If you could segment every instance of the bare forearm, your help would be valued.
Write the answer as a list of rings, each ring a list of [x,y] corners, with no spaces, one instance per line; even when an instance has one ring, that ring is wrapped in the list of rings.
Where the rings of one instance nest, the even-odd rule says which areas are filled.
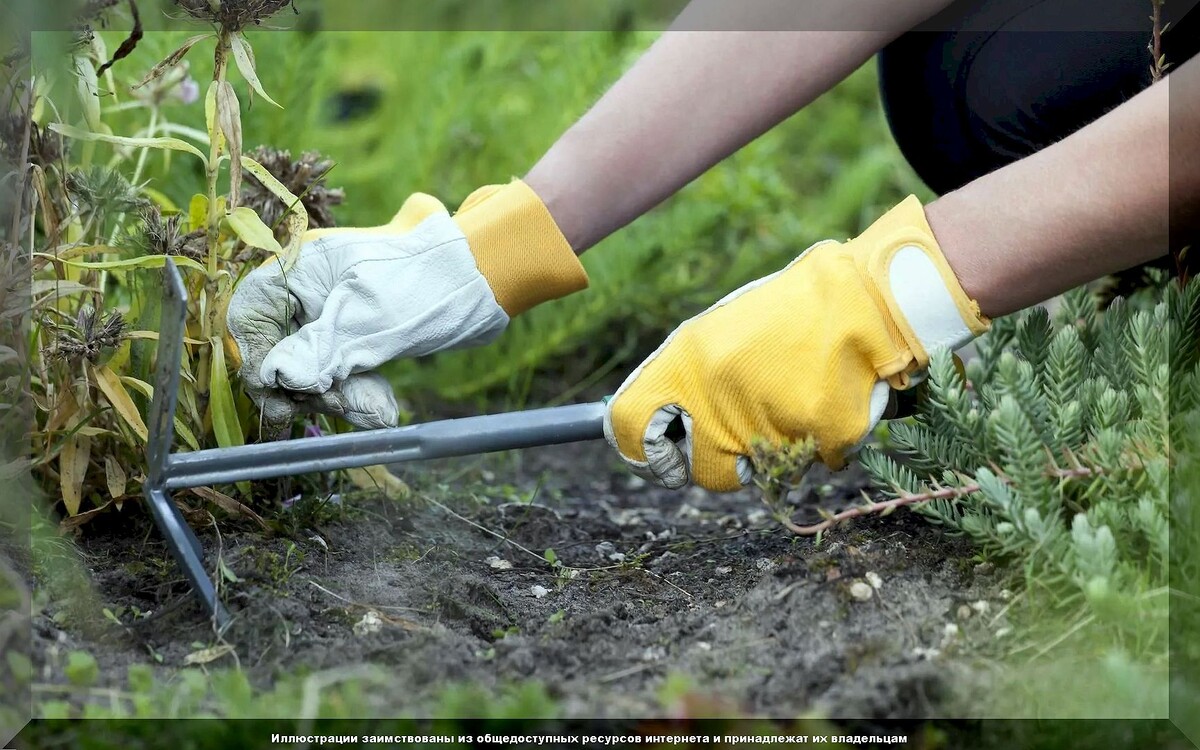
[[[1167,253],[1172,221],[1178,226],[1197,213],[1200,184],[1200,70],[1199,59],[1186,64],[1158,83],[1080,131],[1040,152],[975,181],[927,206],[927,214],[938,241],[968,294],[977,299],[984,313],[995,317],[1032,305],[1093,279],[1157,258]]]
[[[873,22],[856,26],[839,17],[840,28],[872,28],[884,17],[889,23],[873,31],[697,31],[706,12],[721,13],[714,0],[695,0],[671,31],[666,32],[590,111],[559,140],[527,175],[526,181],[545,202],[574,249],[580,253],[658,204],[704,171],[807,104],[854,70],[889,40],[944,5],[946,0],[862,0],[833,4],[843,16],[856,13]],[[758,12],[779,14],[778,24],[758,18],[755,28],[828,28],[832,19],[815,17],[826,4],[788,2],[758,4]]]

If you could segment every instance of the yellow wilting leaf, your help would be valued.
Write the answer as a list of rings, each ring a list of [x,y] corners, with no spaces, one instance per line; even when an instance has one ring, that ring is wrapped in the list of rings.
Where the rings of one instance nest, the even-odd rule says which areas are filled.
[[[218,154],[224,147],[224,136],[220,129],[217,125],[216,118],[218,82],[214,80],[209,86],[206,93],[205,104],[206,128],[209,134],[210,139],[215,139]]]
[[[214,434],[220,447],[239,446],[245,444],[226,367],[223,346],[220,338],[214,337],[210,341],[211,352],[210,395],[209,407]]]
[[[230,205],[236,208],[239,202],[240,192],[241,170],[231,167],[240,163],[242,148],[242,126],[239,100],[233,87],[228,81],[221,81],[216,95],[218,105],[217,120],[227,144],[231,161],[229,201]]]
[[[240,32],[231,35],[231,44],[237,66],[239,70],[254,92],[273,105],[282,109],[281,105],[274,101],[265,91],[258,77],[256,70],[256,63],[252,47]]]
[[[201,649],[188,654],[183,662],[187,665],[201,665],[209,663],[226,655],[234,651],[234,646],[229,644],[223,644],[209,648]]]
[[[290,270],[293,266],[298,257],[308,225],[309,219],[307,212],[302,210],[298,212],[294,211],[287,214],[285,218],[285,222],[288,228],[288,243],[283,252],[283,263],[285,271]]]
[[[193,433],[182,420],[177,413],[174,418],[175,434],[182,439],[189,448],[196,451],[200,450],[199,444]],[[121,381],[126,385],[142,393],[149,401],[153,402],[154,392],[153,386],[139,379],[128,376],[121,376]]]
[[[54,406],[44,428],[45,433],[52,433],[64,428],[79,412],[78,403],[70,389],[63,389],[57,402]]]
[[[280,256],[283,252],[283,248],[275,238],[271,230],[252,209],[240,206],[227,215],[226,219],[230,227],[245,244],[254,247],[263,249]]]
[[[63,500],[68,515],[73,516],[78,514],[82,500],[82,487],[90,458],[91,438],[77,434],[66,439],[59,455],[60,486]]]
[[[115,410],[132,429],[142,442],[146,442],[148,438],[148,430],[137,408],[121,380],[108,366],[98,367],[92,366],[92,372],[97,384]]]
[[[158,332],[145,330],[136,330],[134,331],[128,331],[123,334],[124,339],[140,339],[158,341],[160,337]],[[182,339],[185,343],[195,345],[203,345],[204,341],[184,336]],[[128,378],[122,376],[123,381]]]
[[[106,483],[111,496],[115,500],[119,499],[126,494],[127,476],[120,464],[112,455],[105,455],[105,461]]]
[[[41,260],[58,261],[72,260],[82,256],[99,254],[103,255],[117,253],[121,249],[106,245],[77,245],[60,250],[56,249],[54,253],[38,253],[33,256]],[[35,270],[45,264],[34,263]]]
[[[69,267],[76,268],[116,271],[125,271],[135,269],[160,268],[164,266],[167,258],[171,257],[177,266],[202,272],[206,270],[203,265],[191,258],[182,256],[148,255],[131,258],[107,261],[84,261],[66,260],[44,253],[33,253],[34,257],[43,258],[61,263]]]
[[[288,228],[288,245],[283,251],[284,269],[289,271],[297,256],[309,224],[309,216],[301,201],[263,166],[251,158],[244,155],[241,160],[243,168],[250,172],[260,183],[280,199],[290,209],[284,220]]]
[[[388,470],[386,466],[377,465],[369,467],[348,469],[346,472],[347,476],[354,485],[362,489],[382,491],[385,496],[392,499],[401,499],[409,496],[411,491],[407,484]]]
[[[195,194],[191,199],[189,204],[188,219],[188,223],[189,231],[196,231],[202,229],[207,226],[208,202],[208,197],[202,194]]]
[[[224,351],[220,338],[214,336],[210,341],[212,352],[210,376],[210,398],[209,402],[210,418],[214,435],[220,448],[244,445],[244,437],[225,363]],[[250,482],[239,482],[237,485],[240,491],[247,495],[251,493]]]
[[[187,142],[177,138],[165,137],[140,138],[111,135],[103,132],[92,132],[62,123],[52,123],[47,127],[52,131],[68,137],[87,142],[103,142],[137,148],[150,148],[176,150],[191,153],[207,163],[207,159],[198,148]]]

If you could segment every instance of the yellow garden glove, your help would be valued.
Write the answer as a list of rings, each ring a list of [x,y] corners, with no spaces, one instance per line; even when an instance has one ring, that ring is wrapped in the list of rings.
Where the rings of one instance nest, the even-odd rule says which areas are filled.
[[[264,433],[273,436],[285,431],[298,411],[337,414],[363,429],[394,425],[399,415],[396,400],[386,380],[371,372],[388,360],[489,343],[505,329],[510,318],[540,303],[586,287],[587,275],[544,204],[526,184],[518,180],[503,186],[489,186],[473,192],[453,218],[438,200],[423,194],[412,195],[389,224],[369,229],[323,229],[308,233],[293,267],[285,271],[279,262],[269,262],[246,276],[234,292],[226,320],[239,357],[242,383],[263,411]]]
[[[818,242],[779,272],[742,287],[676,329],[658,349],[630,375],[609,402],[605,422],[606,438],[633,471],[670,488],[693,482],[710,490],[731,491],[751,482],[750,445],[755,437],[778,443],[786,439],[815,438],[819,460],[836,470],[876,424],[887,405],[890,389],[907,389],[919,379],[935,347],[959,348],[988,329],[989,323],[960,285],[937,244],[918,199],[909,197],[851,242]],[[667,436],[668,426],[678,418],[686,435],[676,443]]]

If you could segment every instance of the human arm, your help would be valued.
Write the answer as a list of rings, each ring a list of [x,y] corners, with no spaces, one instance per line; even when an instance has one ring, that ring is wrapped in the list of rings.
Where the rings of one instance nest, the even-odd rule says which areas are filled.
[[[683,325],[624,382],[608,405],[606,436],[632,470],[672,488],[693,481],[710,489],[731,490],[750,481],[751,441],[814,438],[820,460],[837,468],[880,418],[890,388],[907,388],[927,365],[934,347],[958,348],[987,329],[989,316],[1006,314],[1103,275],[1163,255],[1171,241],[1194,229],[1200,208],[1198,61],[1184,64],[1170,76],[1086,128],[1043,151],[978,180],[923,208],[911,197],[849,243],[817,243],[779,273],[747,285]],[[680,420],[687,436],[677,442],[668,437],[668,424]]]
[[[526,175],[525,180],[543,200],[576,253],[581,253],[661,202],[710,167],[800,109],[847,76],[895,37],[946,5],[946,0],[847,0],[837,3],[749,2],[758,15],[752,22],[739,17],[719,18],[722,13],[733,14],[724,0],[694,0],[675,23],[576,124],[569,128]],[[713,31],[727,21],[731,28],[741,20],[741,28],[820,29],[809,31]]]
[[[1152,260],[1168,252],[1169,234],[1194,221],[1200,199],[1200,59],[1194,59],[1086,127],[1039,152],[969,183],[929,204],[925,210],[939,244],[967,293],[978,301],[984,314],[998,316],[1028,307],[1088,281]]]

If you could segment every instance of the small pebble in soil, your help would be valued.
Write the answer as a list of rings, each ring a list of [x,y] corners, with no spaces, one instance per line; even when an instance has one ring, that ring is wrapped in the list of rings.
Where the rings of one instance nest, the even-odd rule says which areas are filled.
[[[712,646],[709,642],[703,641],[698,641],[695,645],[698,650],[705,651],[712,651]]]
[[[729,574],[733,569],[729,566],[719,566],[715,568],[715,573],[719,575],[725,575]]]
[[[870,571],[865,574],[866,581],[870,584],[873,589],[878,590],[882,587],[882,579],[875,571]]]
[[[767,558],[759,558],[756,562],[756,568],[760,571],[765,572],[775,568],[775,563],[771,560]]]
[[[978,564],[974,568],[974,574],[981,576],[986,576],[991,574],[994,570],[994,564],[990,562],[983,562]]]
[[[599,556],[607,558],[616,551],[615,546],[611,541],[603,541],[596,545],[594,549]]]
[[[970,606],[974,611],[981,615],[985,614],[989,611],[990,605],[988,601],[984,600],[979,600],[974,602]]]
[[[491,556],[485,560],[491,568],[499,570],[507,570],[513,567],[512,563],[497,556]]]
[[[661,646],[649,646],[642,652],[641,659],[644,662],[649,662],[661,660],[663,658],[667,655],[666,649]]]
[[[619,509],[613,511],[610,515],[613,522],[622,527],[643,524],[642,513],[640,509]]]
[[[539,599],[543,598],[549,594],[549,590],[541,585],[533,585],[530,590],[534,597]]]
[[[972,610],[970,606],[963,604],[958,607],[957,612],[957,618],[960,620],[966,620],[970,618],[972,614]]]
[[[867,583],[863,581],[856,581],[849,586],[849,593],[852,598],[858,601],[866,601],[872,598],[873,594],[873,588]]]
[[[653,569],[661,568],[673,558],[678,557],[674,552],[667,551],[649,563],[649,567]]]
[[[1004,627],[997,630],[995,634],[995,638],[1003,638],[1011,634],[1013,628],[1009,627]]]
[[[619,552],[614,552],[608,555],[608,559],[614,562],[621,563],[625,561],[626,557],[625,553]]]
[[[753,526],[761,525],[767,522],[769,518],[767,511],[760,509],[756,509],[749,512],[746,517],[747,524]]]

